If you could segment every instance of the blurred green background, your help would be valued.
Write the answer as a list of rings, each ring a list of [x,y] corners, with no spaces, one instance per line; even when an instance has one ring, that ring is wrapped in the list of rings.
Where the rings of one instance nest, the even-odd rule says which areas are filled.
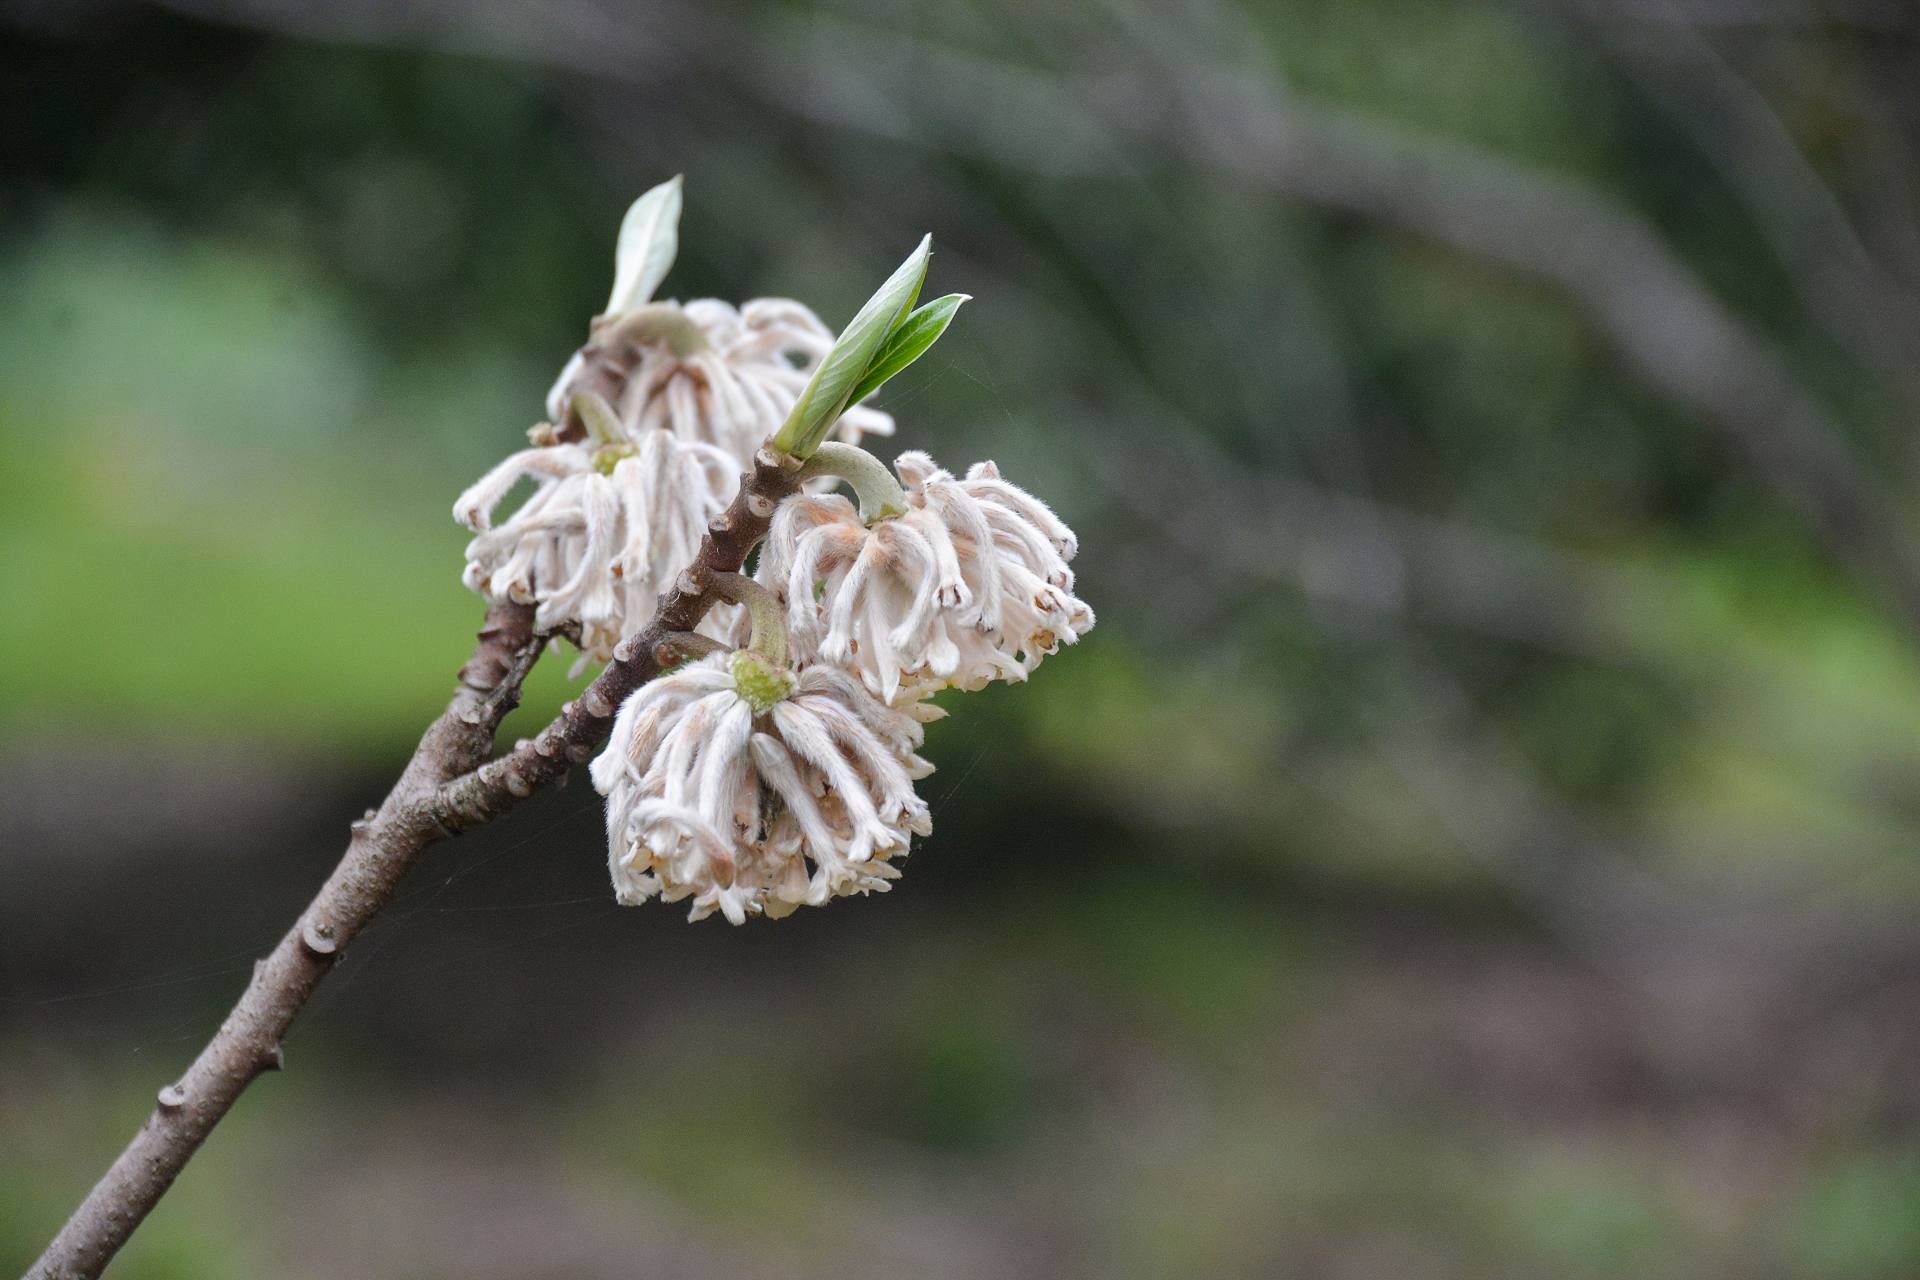
[[[901,437],[955,467],[989,456],[1073,523],[1098,630],[1020,687],[967,696],[931,734],[935,827],[893,894],[739,929],[611,904],[595,798],[583,778],[492,829],[435,848],[297,1025],[285,1074],[261,1080],[122,1256],[116,1277],[1901,1277],[1920,1274],[1920,738],[1920,446],[1920,28],[1909,5],[1855,0],[840,2],[3,2],[0,27],[0,1271],[24,1268],[212,1028],[445,699],[481,609],[461,587],[452,497],[516,443],[605,291],[618,216],[639,189],[684,171],[687,203],[672,296],[798,296],[837,326],[923,230],[939,243],[931,287],[976,295],[942,346],[884,393]],[[523,721],[540,721],[570,687],[552,662]]]

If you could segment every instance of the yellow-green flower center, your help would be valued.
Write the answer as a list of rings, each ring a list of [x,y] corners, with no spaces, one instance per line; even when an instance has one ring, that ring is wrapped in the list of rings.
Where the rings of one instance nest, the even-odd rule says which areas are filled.
[[[764,714],[791,695],[795,685],[793,673],[784,667],[775,667],[759,654],[745,649],[734,652],[731,659],[731,670],[737,691],[757,715]]]
[[[638,450],[637,446],[624,443],[602,445],[593,455],[593,465],[600,474],[610,476],[619,462],[623,459],[637,455]]]

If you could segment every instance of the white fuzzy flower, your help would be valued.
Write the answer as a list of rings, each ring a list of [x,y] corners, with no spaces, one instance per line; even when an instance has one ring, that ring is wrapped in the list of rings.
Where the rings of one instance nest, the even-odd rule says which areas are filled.
[[[915,754],[922,741],[922,722],[940,714],[928,705],[906,710],[884,706],[842,671],[818,664],[791,674],[746,650],[713,654],[643,686],[621,708],[606,749],[591,769],[595,787],[606,796],[610,865],[617,898],[623,903],[691,898],[691,920],[719,911],[736,925],[756,913],[776,918],[836,896],[885,890],[899,873],[889,860],[906,852],[912,835],[931,832],[928,810],[912,788],[932,767]]]
[[[555,445],[531,448],[512,455],[463,494],[455,506],[455,519],[478,534],[468,545],[463,582],[491,599],[535,604],[537,627],[577,626],[583,656],[605,662],[620,639],[647,621],[667,578],[693,557],[708,520],[727,506],[740,468],[731,456],[715,446],[683,442],[656,430],[634,445]],[[492,511],[522,477],[534,480],[536,489],[509,519],[495,528]]]
[[[668,430],[683,440],[722,446],[746,464],[762,442],[780,428],[816,365],[833,344],[834,335],[810,309],[791,299],[765,298],[748,301],[738,309],[716,298],[651,304],[626,324],[616,317],[598,341],[632,347],[637,358],[616,407],[629,438],[636,439],[650,429]],[[868,405],[851,406],[838,423],[837,438],[856,444],[865,435],[892,435],[895,425],[889,415]],[[585,359],[576,353],[548,393],[547,408],[553,422],[560,422]]]
[[[650,304],[633,340],[637,356],[614,421],[586,443],[559,443],[549,428],[545,443],[512,455],[459,497],[454,518],[479,535],[468,545],[464,582],[490,599],[535,604],[540,628],[578,627],[584,658],[605,662],[620,639],[646,624],[664,587],[692,558],[710,520],[729,505],[757,447],[779,426],[832,336],[807,307],[785,299],[758,299],[739,310],[710,298],[687,304]],[[892,418],[877,410],[857,406],[842,419],[840,431],[847,439],[893,431]],[[504,523],[493,525],[493,511],[523,477],[535,481],[534,493]],[[549,396],[555,421],[564,417],[566,389],[578,371],[578,357]],[[721,609],[702,630],[721,639],[733,637],[737,614]]]
[[[906,511],[865,524],[851,502],[837,495],[792,497],[777,512],[757,572],[761,581],[785,592],[795,651],[855,671],[869,690],[890,703],[948,685],[974,690],[995,679],[1021,681],[1061,644],[1074,642],[1094,625],[1094,613],[1072,593],[1074,579],[1068,563],[1078,547],[1074,534],[1043,502],[1002,479],[993,462],[976,463],[962,480],[937,467],[925,453],[909,452],[896,459],[895,470],[906,489]]]

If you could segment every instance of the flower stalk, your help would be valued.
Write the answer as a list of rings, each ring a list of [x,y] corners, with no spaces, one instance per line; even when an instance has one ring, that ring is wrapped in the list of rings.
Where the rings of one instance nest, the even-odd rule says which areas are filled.
[[[722,599],[746,607],[750,618],[751,630],[747,647],[776,669],[788,666],[789,650],[784,601],[773,591],[741,573],[714,574],[709,581],[710,590]]]
[[[907,509],[907,497],[904,489],[888,467],[876,456],[857,446],[831,441],[821,443],[796,477],[802,482],[818,478],[828,477],[845,481],[855,491],[863,521],[870,526],[881,519],[904,514]]]

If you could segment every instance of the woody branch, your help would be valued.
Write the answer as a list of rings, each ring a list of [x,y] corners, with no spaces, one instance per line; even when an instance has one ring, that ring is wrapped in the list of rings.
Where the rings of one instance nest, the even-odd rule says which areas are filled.
[[[27,1274],[27,1280],[85,1280],[100,1274],[258,1074],[281,1067],[283,1037],[347,945],[392,898],[407,870],[432,843],[503,816],[539,789],[557,784],[605,738],[620,702],[674,660],[678,633],[691,632],[718,597],[709,588],[715,575],[738,572],[755,543],[764,537],[778,501],[793,491],[800,461],[769,449],[761,450],[731,506],[713,520],[696,556],[662,600],[651,625],[623,643],[601,674],[540,733],[500,758],[485,763],[499,725],[519,701],[521,686],[548,637],[534,632],[531,606],[493,605],[449,707],[432,723],[383,805],[353,825],[346,852],[326,883],[275,949],[256,965],[251,982],[217,1032],[178,1081],[163,1087],[153,1113]]]

